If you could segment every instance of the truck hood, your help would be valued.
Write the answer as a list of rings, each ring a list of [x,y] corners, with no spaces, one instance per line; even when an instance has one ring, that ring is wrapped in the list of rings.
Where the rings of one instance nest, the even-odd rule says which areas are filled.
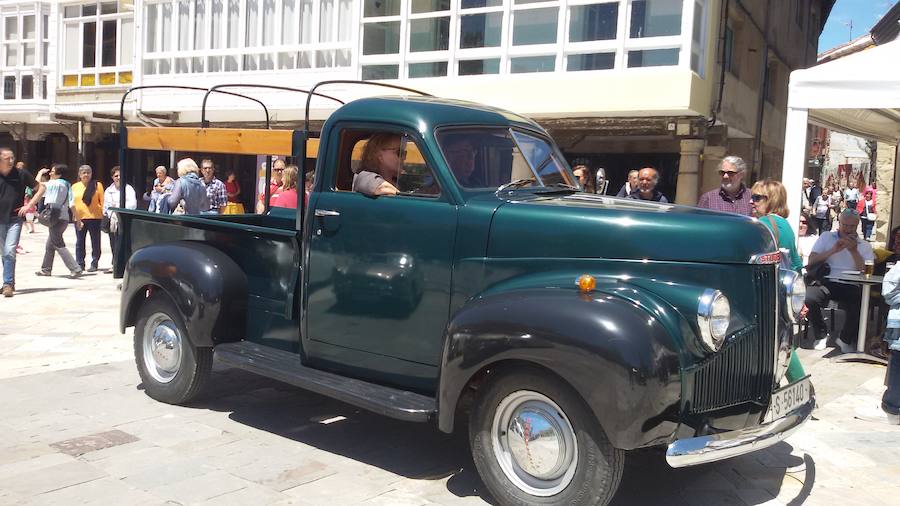
[[[490,258],[593,258],[720,263],[748,263],[753,255],[777,251],[773,236],[765,226],[754,218],[678,205],[654,203],[582,193],[569,194],[516,191],[502,196],[504,202],[497,208],[492,222],[487,254]]]

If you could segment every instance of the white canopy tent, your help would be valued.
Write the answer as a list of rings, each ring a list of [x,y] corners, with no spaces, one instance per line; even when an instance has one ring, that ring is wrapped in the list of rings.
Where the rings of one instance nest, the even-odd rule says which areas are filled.
[[[807,152],[807,123],[812,123],[834,130],[895,145],[900,141],[900,39],[820,65],[792,72],[790,78],[782,181],[789,195],[800,195]],[[799,222],[799,213],[791,213],[789,221],[796,232]]]

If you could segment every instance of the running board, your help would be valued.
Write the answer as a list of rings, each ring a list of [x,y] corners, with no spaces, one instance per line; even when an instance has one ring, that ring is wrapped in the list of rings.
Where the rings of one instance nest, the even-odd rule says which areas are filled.
[[[375,384],[308,367],[302,363],[299,355],[250,342],[243,342],[220,344],[214,348],[217,359],[224,364],[245,370],[327,396],[382,415],[406,421],[427,422],[436,414],[436,402],[434,398],[411,392]]]

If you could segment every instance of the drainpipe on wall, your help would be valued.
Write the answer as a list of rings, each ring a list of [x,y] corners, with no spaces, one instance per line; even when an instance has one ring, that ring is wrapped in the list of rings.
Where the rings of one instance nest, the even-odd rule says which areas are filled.
[[[762,60],[760,90],[758,101],[756,130],[754,136],[752,169],[756,172],[754,179],[759,179],[761,174],[762,148],[761,131],[762,133],[765,106],[767,85],[769,73],[768,70],[769,36],[768,31],[770,27],[771,0],[766,0],[766,11],[763,30],[763,47],[761,53]]]

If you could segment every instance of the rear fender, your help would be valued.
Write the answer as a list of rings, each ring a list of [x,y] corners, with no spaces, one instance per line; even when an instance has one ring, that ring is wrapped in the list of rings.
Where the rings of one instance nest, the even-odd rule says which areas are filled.
[[[679,424],[681,389],[679,346],[677,340],[652,312],[652,307],[629,300],[611,291],[599,290],[589,294],[582,294],[573,287],[558,287],[526,288],[492,292],[474,299],[455,314],[446,331],[438,398],[440,430],[452,432],[458,400],[472,379],[495,364],[507,361],[530,362],[550,370],[568,382],[583,398],[616,448],[630,449],[668,441]]]
[[[127,264],[122,289],[122,302],[120,312],[120,326],[123,333],[127,327],[135,325],[137,311],[142,301],[156,291],[160,291],[172,301],[187,328],[188,334],[194,346],[207,347],[219,343],[243,340],[246,329],[247,301],[248,292],[246,275],[233,260],[218,249],[202,243],[191,241],[177,241],[141,248],[132,255]]]

